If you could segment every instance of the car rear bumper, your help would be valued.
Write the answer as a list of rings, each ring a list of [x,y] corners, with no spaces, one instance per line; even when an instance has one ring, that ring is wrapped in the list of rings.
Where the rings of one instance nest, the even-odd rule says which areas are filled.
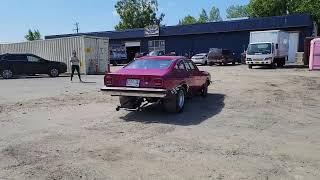
[[[120,96],[139,97],[151,97],[164,98],[167,94],[167,90],[165,89],[144,88],[140,88],[122,87],[109,87],[105,86],[101,88],[101,91],[106,94],[113,96]]]
[[[205,59],[190,59],[196,64],[204,64],[205,63]]]
[[[227,60],[225,59],[217,59],[213,60],[208,60],[209,63],[227,63]]]

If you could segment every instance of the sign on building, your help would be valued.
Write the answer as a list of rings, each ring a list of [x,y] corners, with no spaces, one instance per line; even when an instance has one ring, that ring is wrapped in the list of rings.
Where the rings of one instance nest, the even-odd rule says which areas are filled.
[[[145,37],[159,36],[160,34],[160,30],[158,25],[152,25],[145,28]]]

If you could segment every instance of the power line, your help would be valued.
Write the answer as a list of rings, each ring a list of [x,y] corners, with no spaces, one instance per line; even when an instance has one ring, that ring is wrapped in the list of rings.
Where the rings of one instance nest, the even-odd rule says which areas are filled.
[[[79,27],[79,23],[77,21],[74,25],[75,27],[76,28],[72,30],[75,31],[78,35],[80,28]]]

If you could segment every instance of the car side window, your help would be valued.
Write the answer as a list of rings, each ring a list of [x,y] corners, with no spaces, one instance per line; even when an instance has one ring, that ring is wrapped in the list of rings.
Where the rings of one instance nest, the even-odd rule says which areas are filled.
[[[31,55],[27,56],[28,62],[40,62],[40,58],[33,56],[29,56]]]
[[[175,67],[175,69],[181,70],[185,70],[186,69],[184,65],[183,61],[179,61]]]
[[[196,70],[195,65],[192,63],[194,62],[188,61],[189,67],[190,65],[191,70]]]

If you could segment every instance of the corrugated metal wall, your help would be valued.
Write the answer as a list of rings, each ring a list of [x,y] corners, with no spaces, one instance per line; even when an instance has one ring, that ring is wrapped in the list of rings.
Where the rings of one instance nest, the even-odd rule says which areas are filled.
[[[108,42],[108,38],[99,38],[93,37],[77,36],[79,37],[57,38],[59,39],[41,40],[37,41],[27,42],[8,44],[0,44],[0,54],[9,53],[27,53],[34,54],[48,60],[67,63],[68,67],[68,72],[72,71],[71,70],[71,65],[69,60],[72,54],[72,50],[76,50],[79,58],[81,62],[81,71],[87,74],[89,70],[86,65],[88,60],[94,58],[94,54],[91,54],[91,52],[97,52],[100,50],[98,44],[100,39]],[[108,62],[109,54],[110,53],[106,53],[105,57],[105,61]],[[85,47],[85,41],[91,43],[88,43],[89,47]],[[104,51],[108,51],[108,44],[104,49]],[[95,73],[103,73],[98,71]],[[96,45],[90,45],[94,43]],[[88,51],[88,48],[92,50]]]

